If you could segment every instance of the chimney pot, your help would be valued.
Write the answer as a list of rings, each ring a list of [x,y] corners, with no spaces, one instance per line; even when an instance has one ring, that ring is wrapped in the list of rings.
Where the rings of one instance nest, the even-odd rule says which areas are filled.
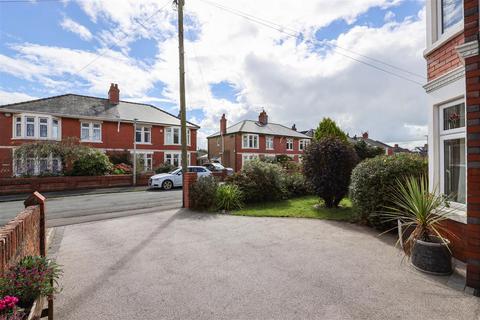
[[[369,137],[369,136],[368,132],[366,132],[362,133],[363,140],[364,139],[368,139]]]
[[[119,98],[120,90],[119,92],[118,84],[111,83],[110,90],[109,88],[108,95],[108,99],[110,104],[113,105],[117,105],[119,102]]]
[[[297,131],[296,124],[294,124],[293,123],[292,130]]]

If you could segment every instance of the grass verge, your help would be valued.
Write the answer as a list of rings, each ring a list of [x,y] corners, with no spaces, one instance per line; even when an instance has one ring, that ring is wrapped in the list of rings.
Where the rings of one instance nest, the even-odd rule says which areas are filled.
[[[338,209],[333,209],[325,208],[317,196],[306,196],[287,200],[254,204],[248,205],[243,209],[232,212],[233,215],[264,217],[283,217],[306,218],[323,219],[330,220],[351,221],[356,220],[356,214],[352,206],[351,200],[343,199]]]

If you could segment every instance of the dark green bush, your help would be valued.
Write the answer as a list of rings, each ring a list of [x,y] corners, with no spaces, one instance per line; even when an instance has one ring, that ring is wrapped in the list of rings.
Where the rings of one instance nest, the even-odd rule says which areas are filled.
[[[358,157],[362,161],[369,158],[373,158],[380,155],[384,155],[385,154],[385,150],[381,148],[368,145],[365,141],[361,140],[357,141],[353,145]]]
[[[393,156],[381,156],[366,160],[361,163],[353,170],[351,179],[350,192],[350,196],[359,213],[364,221],[368,221],[369,224],[378,229],[385,230],[395,226],[395,222],[385,223],[378,212],[384,210],[384,206],[391,206],[391,193],[396,184],[397,179],[401,179],[408,176],[419,177],[427,174],[427,163],[425,159],[417,155],[403,153]]]
[[[284,175],[284,183],[287,194],[289,198],[294,197],[303,196],[313,194],[313,187],[306,180],[303,174],[299,173],[292,173]]]
[[[217,187],[216,198],[217,210],[224,210],[229,211],[239,209],[244,205],[242,201],[243,197],[241,190],[235,185],[224,184]]]
[[[349,186],[351,173],[358,161],[357,156],[352,146],[348,143],[334,137],[326,137],[318,141],[314,140],[306,150],[303,157],[304,173],[306,178],[312,185],[316,195],[323,199],[327,208],[337,207],[341,200],[347,195]]]
[[[113,165],[122,164],[132,165],[132,156],[128,150],[123,150],[125,151],[111,151],[107,152],[109,159]]]
[[[107,155],[98,150],[92,149],[79,155],[77,159],[73,163],[72,169],[70,174],[74,176],[97,176],[104,175],[110,172],[113,168],[113,166],[109,159]]]
[[[190,187],[190,193],[189,193],[191,208],[194,210],[203,211],[207,211],[211,210],[215,207],[216,203],[216,196],[218,185],[217,181],[211,176],[201,177],[194,183]]]
[[[255,202],[269,201],[282,199],[286,197],[286,192],[283,181],[284,172],[280,166],[276,164],[268,163],[256,160],[252,160],[244,165],[241,171],[227,178],[227,183],[237,185],[244,196],[244,201],[248,203]]]
[[[161,165],[156,169],[155,168],[155,173],[159,174],[160,173],[168,173],[176,169],[177,167],[168,163],[164,163]]]

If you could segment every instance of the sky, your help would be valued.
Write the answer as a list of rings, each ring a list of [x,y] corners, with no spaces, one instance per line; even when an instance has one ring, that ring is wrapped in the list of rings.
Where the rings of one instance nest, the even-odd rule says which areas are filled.
[[[368,131],[371,138],[410,147],[425,144],[427,131],[427,112],[426,95],[422,86],[426,81],[426,64],[423,56],[426,29],[424,0],[415,0],[185,0],[186,95],[188,119],[202,127],[197,138],[199,147],[206,148],[206,136],[219,131],[219,119],[224,112],[230,125],[245,119],[256,119],[263,108],[269,115],[269,121],[306,130],[316,127],[323,117],[331,117],[352,137]],[[149,103],[178,115],[178,53],[177,12],[171,0],[61,0],[6,2],[0,1],[0,104],[69,93],[106,97],[110,83],[118,83],[122,100]]]

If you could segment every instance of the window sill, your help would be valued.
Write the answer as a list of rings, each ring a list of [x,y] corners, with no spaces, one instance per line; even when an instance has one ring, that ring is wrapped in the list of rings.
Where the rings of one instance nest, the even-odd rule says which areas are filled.
[[[152,145],[152,143],[150,142],[136,142],[137,145]]]
[[[464,31],[463,24],[462,22],[461,24],[457,25],[459,26],[453,28],[448,32],[440,36],[437,40],[427,47],[423,54],[425,58],[426,57],[436,50],[443,46],[444,44],[454,38],[460,34]]]
[[[34,140],[51,141],[60,141],[60,139],[55,138],[33,137],[13,137],[10,139],[15,140]]]
[[[81,143],[96,143],[100,144],[104,142],[103,141],[87,140],[80,140]]]

